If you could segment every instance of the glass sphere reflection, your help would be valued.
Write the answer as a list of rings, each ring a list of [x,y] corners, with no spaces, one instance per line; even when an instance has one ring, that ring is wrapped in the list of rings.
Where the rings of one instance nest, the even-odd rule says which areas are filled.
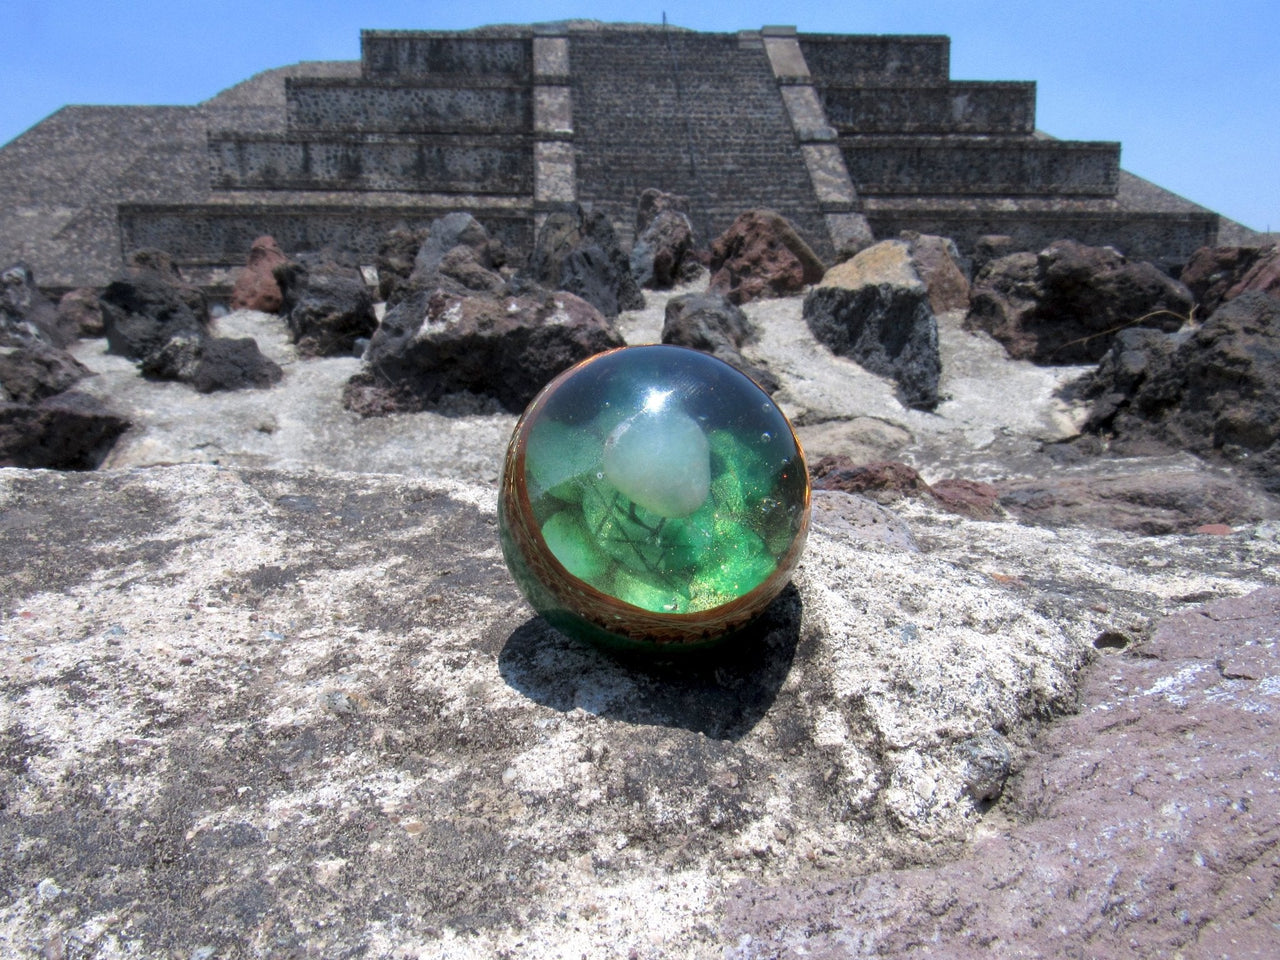
[[[597,354],[560,375],[533,400],[517,424],[506,454],[499,501],[499,522],[504,555],[515,580],[534,608],[558,629],[594,642],[621,647],[701,646],[716,641],[756,617],[787,583],[803,548],[809,520],[809,479],[801,448],[786,417],[760,387],[730,365],[701,352],[673,346],[637,346]]]

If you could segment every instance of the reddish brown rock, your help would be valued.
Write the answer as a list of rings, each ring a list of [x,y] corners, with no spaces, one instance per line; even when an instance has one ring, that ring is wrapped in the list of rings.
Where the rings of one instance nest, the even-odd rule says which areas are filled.
[[[785,218],[771,211],[753,210],[741,214],[725,232],[713,242],[711,250],[711,289],[724,295],[736,305],[761,297],[790,295],[800,292],[806,285],[816,283],[822,279],[825,269],[821,261]]]
[[[999,490],[990,484],[959,478],[946,478],[930,484],[930,491],[939,505],[950,512],[978,519],[993,519],[997,514],[997,505],[999,497]]]
[[[929,494],[929,486],[915,469],[904,463],[892,461],[881,461],[864,464],[855,464],[846,455],[821,457],[811,468],[814,488],[861,494],[883,503],[909,496],[920,496]]]
[[[1274,244],[1263,249],[1257,259],[1238,281],[1226,292],[1226,299],[1235,298],[1248,291],[1257,291],[1280,296],[1280,246]]]
[[[78,337],[102,337],[105,331],[102,311],[97,290],[90,288],[79,288],[62,295],[57,307],[58,324],[60,329],[73,330]]]
[[[273,273],[276,267],[289,261],[272,236],[261,236],[253,242],[246,265],[239,273],[232,294],[230,305],[232,310],[245,309],[277,314],[282,309],[283,299],[280,287]]]
[[[1017,826],[989,829],[958,862],[781,886],[744,882],[726,905],[722,933],[735,959],[868,956],[973,958],[1056,957],[1137,960],[1173,957],[1273,958],[1280,921],[1280,759],[1280,656],[1280,589],[1270,588],[1168,617],[1138,650],[1105,654],[1082,678],[1079,713],[1051,724],[1034,744],[1024,768],[1004,795]],[[1115,651],[1124,645],[1108,634],[1098,646]]]
[[[951,310],[967,310],[969,304],[970,284],[958,264],[959,254],[954,242],[948,238],[909,231],[904,231],[899,238],[907,244],[915,271],[925,286],[930,306],[935,314]]]
[[[1280,245],[1272,244],[1268,246],[1203,247],[1197,250],[1183,269],[1180,278],[1193,294],[1204,317],[1211,315],[1223,303],[1251,289],[1280,296]]]

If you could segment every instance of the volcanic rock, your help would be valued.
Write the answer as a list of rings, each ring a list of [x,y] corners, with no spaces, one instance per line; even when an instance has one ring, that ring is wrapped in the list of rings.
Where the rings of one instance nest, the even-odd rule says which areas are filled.
[[[288,258],[271,236],[263,236],[256,239],[251,246],[246,266],[239,273],[231,297],[230,306],[232,310],[247,309],[270,313],[279,313],[283,306],[283,295],[274,274],[275,268],[288,262]]]
[[[34,340],[23,346],[0,346],[0,400],[23,403],[33,403],[66,390],[91,372],[66,351],[41,340]]]
[[[935,315],[950,310],[967,310],[969,303],[970,289],[968,281],[959,265],[960,255],[954,242],[947,238],[904,230],[899,239],[907,245],[913,268],[928,292],[929,304]]]
[[[182,281],[174,266],[161,255],[148,251],[135,256],[133,264],[107,286],[100,300],[109,351],[139,362],[175,337],[199,338],[205,335],[208,318],[207,305],[202,294]]]
[[[1112,248],[1089,247],[1067,239],[1053,243],[1038,254],[1018,253],[989,262],[974,280],[966,329],[985,331],[1003,344],[1010,357],[1048,364],[1096,363],[1107,352],[1117,332],[1128,327],[1144,326],[1166,331],[1176,330],[1190,318],[1193,301],[1189,290],[1148,262],[1131,262]]]
[[[666,290],[679,282],[692,280],[702,269],[695,252],[693,228],[687,214],[671,209],[660,211],[643,231],[639,233],[633,246],[630,261],[632,273],[640,286]]]
[[[1203,316],[1211,315],[1224,302],[1252,289],[1280,296],[1280,245],[1272,244],[1264,247],[1203,247],[1196,251],[1181,272],[1180,279],[1190,290],[1200,307]]]
[[[31,469],[74,470],[93,470],[99,465],[117,439],[130,425],[129,421],[110,411],[98,399],[68,390],[31,403],[0,402],[0,467],[21,467]]]
[[[938,383],[941,372],[936,318],[929,305],[928,291],[914,267],[909,246],[901,241],[884,241],[863,251],[850,260],[833,267],[804,299],[804,317],[815,337],[835,353],[849,357],[869,371],[895,380],[901,389],[905,406],[929,410],[939,403]]]
[[[357,341],[371,336],[378,323],[370,293],[358,270],[332,263],[292,261],[275,268],[274,275],[281,288],[286,322],[294,342],[303,356],[340,356],[352,354]]]
[[[1092,377],[1086,393],[1093,399],[1087,426],[1091,431],[1112,435],[1123,446],[1150,440],[1206,456],[1222,456],[1259,472],[1268,490],[1280,490],[1280,323],[1280,299],[1253,290],[1226,302],[1201,327],[1172,334],[1135,330],[1121,334]]]
[[[402,287],[407,291],[407,283],[413,270],[417,254],[430,232],[424,229],[414,230],[402,225],[391,230],[380,240],[374,262],[379,278],[378,299],[386,303],[389,309],[402,299]]]
[[[78,288],[63,295],[57,306],[58,322],[60,328],[67,331],[75,331],[76,337],[101,337],[105,333],[104,322],[98,291],[92,288]]]
[[[864,464],[855,464],[846,455],[824,456],[810,467],[814,488],[866,495],[882,503],[892,502],[906,496],[917,496],[930,494],[930,487],[915,469],[904,463],[892,461],[880,461]]]
[[[710,256],[711,289],[724,295],[733,303],[742,304],[764,296],[778,297],[800,292],[804,287],[822,279],[825,268],[822,262],[786,219],[773,211],[753,210],[739,215],[726,231],[713,242]]]
[[[671,298],[666,304],[661,338],[661,343],[687,347],[709,353],[732,365],[754,379],[767,392],[772,393],[778,389],[778,381],[765,367],[747,360],[741,353],[741,347],[757,339],[754,327],[742,311],[717,292],[684,294]]]
[[[429,290],[439,288],[448,293],[463,296],[485,292],[496,293],[504,291],[507,282],[497,269],[505,264],[505,250],[500,242],[490,238],[483,226],[470,213],[454,212],[432,222],[427,235],[416,254],[413,269],[407,281],[408,290]],[[406,290],[398,290],[387,305],[392,306],[406,295]]]
[[[637,197],[636,214],[634,228],[636,236],[642,235],[659,215],[669,211],[683,214],[687,217],[690,211],[689,197],[663,191],[656,188],[647,188]]]
[[[1280,762],[1275,677],[1280,668],[1274,637],[1280,628],[1280,591],[1270,588],[1170,616],[1159,624],[1149,642],[1133,646],[1117,633],[1099,637],[1099,647],[1112,651],[1082,673],[1079,712],[1046,728],[1014,784],[1015,826],[986,834],[955,863],[880,871],[848,880],[779,884],[745,881],[727,908],[722,936],[736,946],[725,955],[744,960],[786,956],[845,957],[854,943],[858,955],[915,958],[938,956],[1155,958],[1177,956],[1264,958],[1273,953],[1280,906],[1273,894],[1280,872],[1274,853],[1280,835],[1280,794],[1267,775]],[[998,782],[998,741],[993,752]]]
[[[632,274],[628,257],[622,251],[608,217],[598,211],[588,211],[579,204],[573,204],[569,209],[551,213],[539,232],[527,274],[547,289],[567,291],[590,303],[606,317],[616,317],[621,310],[641,309],[644,305],[644,298]]]
[[[351,379],[344,393],[344,405],[365,416],[400,411],[422,410],[451,394],[467,393],[493,398],[511,412],[520,412],[545,384],[567,367],[598,352],[625,345],[613,325],[586,301],[567,293],[510,297],[460,297],[438,290],[416,292],[387,313],[367,348],[365,369]]]
[[[1161,470],[1144,469],[1078,477],[1053,473],[1042,478],[1003,481],[993,485],[999,494],[999,506],[1022,520],[1056,528],[1069,524],[1083,524],[1150,536],[1189,533],[1207,524],[1245,525],[1280,516],[1276,502],[1252,489],[1248,483],[1227,475],[1171,466]]]
[[[0,273],[0,345],[16,346],[40,340],[58,347],[65,347],[75,339],[77,332],[70,324],[61,322],[55,305],[46,298],[36,285],[32,271],[24,264],[13,264]]]
[[[174,337],[148,356],[140,365],[143,375],[151,378],[187,382],[201,393],[250,388],[267,388],[279,382],[284,374],[280,366],[262,354],[254,338],[220,338],[207,337]]]

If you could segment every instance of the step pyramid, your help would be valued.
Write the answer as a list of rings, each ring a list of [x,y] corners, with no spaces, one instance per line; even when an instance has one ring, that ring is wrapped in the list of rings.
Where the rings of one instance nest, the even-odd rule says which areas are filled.
[[[1217,215],[1121,170],[1119,143],[1057,140],[1035,130],[1035,83],[951,81],[948,37],[803,34],[788,26],[727,33],[576,21],[455,31],[363,31],[360,61],[303,63],[264,72],[195,107],[65,107],[0,150],[0,260],[26,260],[49,289],[104,283],[131,249],[154,246],[169,251],[193,278],[212,287],[225,285],[257,236],[270,233],[289,252],[332,248],[359,262],[370,262],[380,238],[395,225],[419,227],[452,210],[469,210],[521,260],[547,212],[577,201],[607,212],[625,240],[632,236],[636,196],[650,186],[689,197],[691,218],[705,243],[749,207],[776,209],[827,259],[867,226],[878,239],[910,230],[951,236],[965,253],[985,234],[1008,234],[1021,249],[1036,249],[1061,236],[1103,245],[1176,269],[1198,247],[1217,242],[1224,225]]]

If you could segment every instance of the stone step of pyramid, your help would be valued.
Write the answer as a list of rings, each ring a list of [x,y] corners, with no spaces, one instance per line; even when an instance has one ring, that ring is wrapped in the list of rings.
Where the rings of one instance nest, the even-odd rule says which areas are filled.
[[[916,195],[1087,196],[1107,197],[1115,194],[1118,186],[1120,143],[1067,141],[1027,137],[929,136],[840,136],[839,143],[850,174],[862,195]]]
[[[1035,129],[1035,106],[1036,88],[1034,82],[954,82],[916,86],[873,86],[845,83],[818,86],[828,122],[839,132],[849,134],[1032,134]]]
[[[209,154],[212,186],[217,190],[264,189],[448,192],[466,194],[532,195],[533,189],[533,141],[528,136],[496,135],[366,135],[317,132],[248,136],[222,134],[209,136]]]

